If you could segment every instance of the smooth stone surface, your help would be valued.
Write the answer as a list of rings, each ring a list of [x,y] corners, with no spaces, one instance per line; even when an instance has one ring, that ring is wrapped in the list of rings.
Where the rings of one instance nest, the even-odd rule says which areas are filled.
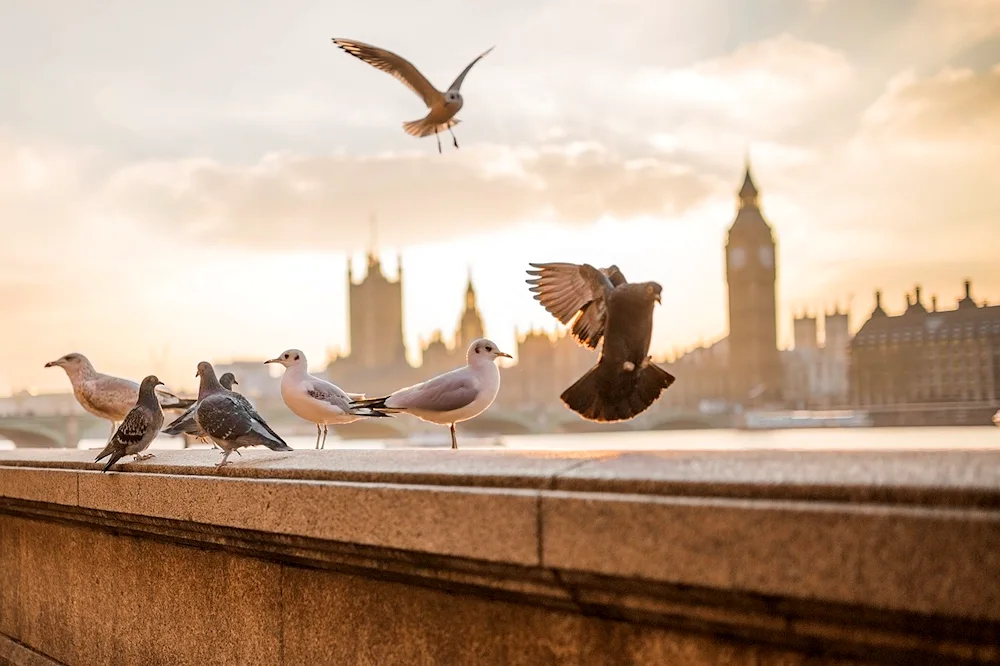
[[[872,607],[1000,621],[1000,513],[970,509],[957,510],[788,502],[571,493],[557,491],[543,494],[541,514],[543,566],[704,587],[859,604]]]
[[[23,500],[48,502],[69,505],[75,505],[77,501],[77,475],[74,471],[48,470],[0,466],[0,496]]]
[[[285,571],[285,664],[356,664],[360,665],[465,664],[617,666],[634,664],[700,666],[803,666],[814,665],[845,666],[861,662],[804,655],[775,647],[736,642],[717,636],[668,630],[420,588],[324,572],[289,569]],[[336,636],[350,636],[348,640],[336,640]]]
[[[1000,506],[1000,451],[871,451],[857,452],[835,451],[657,452],[624,452],[619,455],[592,461],[558,473],[555,489],[669,495],[689,495],[861,501],[885,501],[945,505],[980,505]]]
[[[88,508],[162,518],[437,554],[529,565],[538,563],[537,491],[333,482],[310,482],[149,474],[106,474],[79,472],[79,505]]]
[[[218,469],[214,466],[222,454],[207,449],[156,450],[156,457],[146,461],[120,463],[114,469],[121,472],[241,478],[276,479],[569,490],[645,494],[903,503],[949,506],[1000,506],[1000,451],[753,451],[574,452],[550,451],[417,449],[395,450],[299,450],[292,452],[274,452],[257,448],[232,457],[233,465]],[[99,470],[101,465],[92,461],[97,452],[36,449],[0,451],[0,470],[23,467]]]
[[[19,533],[20,548],[26,556],[20,567],[20,595],[17,610],[22,616],[19,640],[56,660],[74,666],[155,663],[186,664],[280,664],[281,589],[280,566],[255,559],[118,536],[77,527],[21,519],[0,515],[0,534]]]

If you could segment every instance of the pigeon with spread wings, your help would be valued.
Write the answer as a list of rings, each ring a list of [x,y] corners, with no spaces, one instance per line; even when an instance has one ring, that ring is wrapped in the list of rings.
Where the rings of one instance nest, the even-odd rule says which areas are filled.
[[[333,37],[333,43],[349,54],[382,71],[389,73],[420,96],[429,109],[428,114],[420,120],[405,122],[403,126],[404,130],[412,136],[420,138],[434,134],[437,138],[439,154],[442,150],[439,132],[447,129],[452,135],[454,147],[458,148],[457,140],[452,129],[460,120],[453,118],[463,106],[464,102],[460,89],[465,77],[474,65],[495,47],[492,47],[475,58],[459,75],[445,92],[438,91],[414,65],[404,58],[390,51],[358,41]]]
[[[562,323],[571,326],[571,334],[582,345],[595,350],[603,338],[604,343],[598,363],[560,395],[564,404],[588,421],[615,422],[633,418],[648,409],[675,380],[672,375],[653,363],[648,353],[651,340],[653,309],[661,300],[661,286],[655,282],[629,283],[616,266],[598,269],[588,264],[556,263],[531,264],[536,270],[526,271],[533,277],[527,281],[539,302]]]

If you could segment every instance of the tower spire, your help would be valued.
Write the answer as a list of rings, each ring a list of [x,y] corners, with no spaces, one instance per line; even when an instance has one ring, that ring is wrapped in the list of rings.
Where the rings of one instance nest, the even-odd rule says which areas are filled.
[[[745,177],[741,188],[738,194],[741,208],[748,206],[757,206],[758,191],[752,179],[749,151],[749,146],[745,154]]]
[[[368,255],[369,268],[377,263],[377,229],[377,219],[374,211],[370,213],[369,227],[370,225],[370,235]]]

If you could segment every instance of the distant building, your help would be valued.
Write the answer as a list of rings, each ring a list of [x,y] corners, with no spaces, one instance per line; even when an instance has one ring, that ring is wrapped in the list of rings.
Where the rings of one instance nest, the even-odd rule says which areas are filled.
[[[559,405],[559,395],[593,366],[598,360],[598,353],[579,345],[574,338],[565,333],[555,336],[545,332],[532,331],[522,336],[517,332],[517,364],[503,371],[502,388],[497,400],[498,406],[522,410],[544,409]]]
[[[712,344],[695,348],[681,355],[671,363],[662,365],[678,379],[668,390],[663,393],[661,398],[668,406],[692,410],[700,410],[708,403],[728,403],[731,395],[731,384],[729,370],[729,338],[724,338]]]
[[[880,292],[876,292],[874,310],[850,343],[850,396],[852,404],[859,407],[936,403],[995,403],[1000,395],[1000,306],[978,305],[971,296],[971,283],[966,280],[964,296],[953,310],[938,310],[935,297],[929,312],[921,301],[920,287],[916,288],[912,299],[907,294],[907,308],[902,314],[891,316],[882,308]]]
[[[726,245],[726,277],[728,288],[728,369],[731,400],[741,404],[757,404],[779,402],[782,398],[783,370],[777,347],[776,264],[776,244],[772,230],[762,215],[758,200],[758,191],[752,179],[748,161],[743,184],[738,194],[738,213],[728,233]]]
[[[237,382],[236,391],[251,398],[273,398],[280,395],[280,379],[270,376],[272,366],[266,365],[260,360],[253,361],[236,361],[226,364],[215,364],[215,371],[218,378],[227,372],[232,372]]]
[[[848,315],[836,309],[824,315],[825,342],[820,345],[818,331],[818,317],[804,314],[793,319],[794,343],[793,349],[781,352],[784,371],[784,399],[790,406],[800,409],[841,407],[846,405],[848,396],[848,348],[850,337]]]

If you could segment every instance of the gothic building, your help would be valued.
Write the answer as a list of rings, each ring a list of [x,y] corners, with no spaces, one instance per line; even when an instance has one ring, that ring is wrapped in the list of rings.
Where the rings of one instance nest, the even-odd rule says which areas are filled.
[[[350,259],[348,259],[349,313],[349,331],[350,359],[352,363],[366,368],[396,366],[406,363],[402,316],[402,268],[401,259],[397,258],[398,274],[396,281],[391,281],[382,273],[380,260],[373,250],[367,254],[367,273],[360,283],[354,282]]]
[[[882,307],[880,292],[876,292],[874,310],[850,343],[850,391],[852,405],[861,408],[921,404],[948,403],[986,404],[991,414],[1000,399],[1000,306],[976,303],[971,294],[971,282],[965,281],[964,296],[952,310],[938,310],[936,298],[932,298],[929,311],[922,301],[920,287],[916,288],[912,297],[908,294],[905,312],[891,316]]]
[[[728,316],[729,320],[728,353],[730,397],[735,403],[756,404],[779,401],[782,396],[783,371],[777,345],[776,270],[776,245],[772,230],[763,217],[759,206],[758,193],[747,162],[744,182],[738,194],[738,212],[729,230],[726,245],[726,277],[728,288]]]

